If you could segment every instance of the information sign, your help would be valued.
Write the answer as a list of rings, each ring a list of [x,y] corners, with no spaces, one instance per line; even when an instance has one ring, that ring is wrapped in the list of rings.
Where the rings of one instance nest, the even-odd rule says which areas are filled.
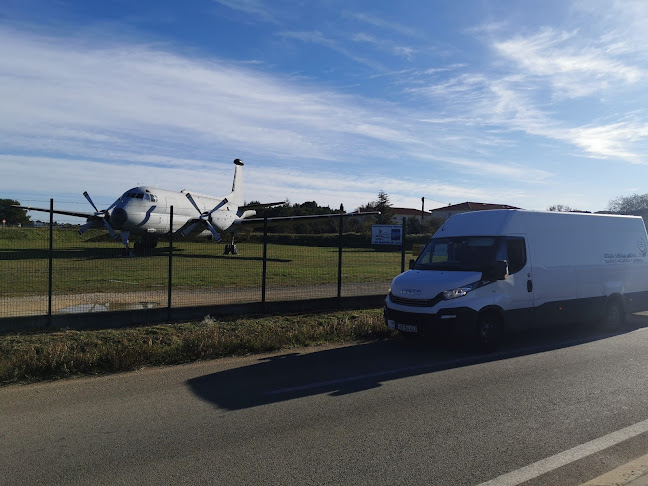
[[[372,227],[372,245],[402,245],[402,225],[380,225],[374,224]]]

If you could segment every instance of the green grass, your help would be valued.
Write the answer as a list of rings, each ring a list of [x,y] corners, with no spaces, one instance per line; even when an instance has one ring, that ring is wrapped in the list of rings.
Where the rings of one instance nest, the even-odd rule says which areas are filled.
[[[129,371],[148,366],[171,365],[199,360],[274,351],[283,349],[329,343],[340,343],[393,337],[394,333],[385,327],[380,309],[286,316],[273,316],[232,320],[218,320],[207,318],[200,322],[139,327],[111,330],[22,333],[0,335],[0,384],[6,384]]]
[[[53,293],[64,294],[99,292],[124,292],[158,290],[167,286],[169,251],[164,240],[150,255],[127,258],[121,257],[122,248],[119,242],[107,241],[101,230],[90,230],[80,237],[75,231],[59,229],[54,232]],[[257,288],[261,287],[263,246],[259,243],[238,243],[238,256],[223,256],[223,245],[210,242],[181,242],[174,242],[173,275],[173,287],[185,289],[225,288]],[[47,292],[49,245],[49,230],[9,228],[0,231],[0,295],[5,296],[39,295]],[[338,250],[334,248],[268,244],[267,287],[295,287],[337,283]],[[400,272],[401,252],[384,252],[371,249],[351,248],[343,251],[343,283],[374,282],[388,282]]]

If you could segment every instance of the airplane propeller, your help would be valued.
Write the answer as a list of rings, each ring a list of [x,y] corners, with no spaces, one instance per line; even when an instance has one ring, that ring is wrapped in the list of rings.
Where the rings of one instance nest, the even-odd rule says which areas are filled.
[[[116,205],[117,201],[114,202],[108,209],[99,211],[86,190],[83,194],[95,210],[94,216],[85,224],[78,230],[79,234],[83,234],[86,230],[93,226],[96,221],[95,218],[98,218],[102,220],[105,227],[108,232],[113,239],[117,239],[118,236],[111,226],[105,216],[110,216],[108,212]]]
[[[218,232],[211,222],[211,214],[219,209],[229,201],[225,198],[216,206],[211,210],[207,212],[201,211],[190,193],[186,193],[186,197],[200,214],[200,219],[181,232],[185,237],[189,234],[201,223],[205,224],[211,233],[215,241],[219,242],[223,240]]]

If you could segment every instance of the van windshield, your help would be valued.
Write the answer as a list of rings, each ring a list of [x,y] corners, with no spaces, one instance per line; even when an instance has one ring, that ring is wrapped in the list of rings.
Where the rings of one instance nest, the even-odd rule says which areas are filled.
[[[413,269],[424,270],[476,271],[482,272],[488,270],[496,260],[497,252],[501,238],[495,237],[469,236],[471,237],[456,237],[432,239],[418,258]]]

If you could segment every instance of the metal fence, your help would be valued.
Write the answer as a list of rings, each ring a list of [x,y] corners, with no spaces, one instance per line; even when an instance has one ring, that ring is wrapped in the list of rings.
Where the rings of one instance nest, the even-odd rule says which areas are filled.
[[[336,237],[327,236],[329,246],[271,243],[266,231],[263,238],[237,243],[238,255],[223,255],[223,245],[208,241],[189,241],[175,237],[160,241],[155,249],[125,257],[121,244],[111,240],[103,230],[89,230],[80,236],[74,227],[65,228],[51,225],[39,228],[0,228],[0,319],[8,318],[148,309],[177,308],[308,300],[326,298],[343,298],[386,294],[392,278],[403,270],[405,252],[401,247],[390,250],[371,248],[369,235],[363,248],[357,246],[358,235],[348,235],[342,232]],[[349,246],[352,238],[356,247]]]

